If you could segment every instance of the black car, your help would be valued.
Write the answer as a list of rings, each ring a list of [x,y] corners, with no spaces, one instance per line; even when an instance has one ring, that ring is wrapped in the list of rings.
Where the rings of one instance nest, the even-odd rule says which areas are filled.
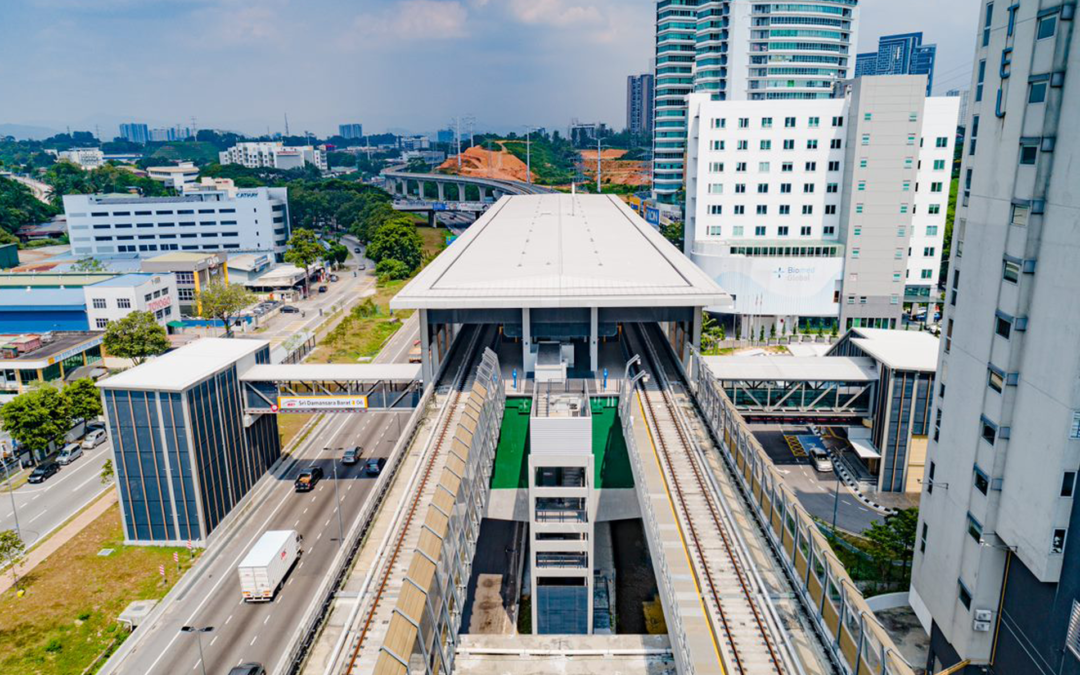
[[[302,470],[295,481],[294,486],[296,492],[304,492],[311,491],[314,487],[324,476],[323,470],[319,467],[312,466]]]
[[[51,461],[42,464],[35,468],[26,481],[34,484],[41,483],[56,473],[60,470],[60,465]]]
[[[362,449],[359,445],[351,448],[347,448],[344,452],[342,458],[342,463],[348,465],[356,464],[360,458],[362,453]]]
[[[353,249],[354,254],[355,253],[361,253],[362,251],[361,247],[357,246]]]
[[[322,285],[318,287],[318,293],[327,293],[328,291],[328,287],[324,285]]]
[[[290,314],[295,313],[299,313],[300,311],[298,307],[287,305],[283,305],[280,310],[281,313],[286,313]]]
[[[379,475],[386,462],[386,458],[370,458],[365,464],[365,474],[371,476],[375,476]]]
[[[228,675],[265,675],[266,671],[262,664],[255,662],[250,662],[248,663],[244,663],[231,669],[228,673]]]

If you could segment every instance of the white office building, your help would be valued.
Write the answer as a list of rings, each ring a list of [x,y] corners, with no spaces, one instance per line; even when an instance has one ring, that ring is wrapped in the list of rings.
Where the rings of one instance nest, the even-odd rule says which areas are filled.
[[[122,319],[135,311],[150,312],[161,325],[180,318],[180,309],[174,274],[130,273],[84,287],[88,323],[91,330],[105,330],[108,323]]]
[[[182,162],[177,165],[147,167],[147,174],[149,178],[162,183],[178,191],[183,191],[187,186],[194,185],[199,176],[199,168],[191,162]]]
[[[311,146],[286,146],[281,142],[241,142],[226,150],[219,153],[220,164],[240,164],[248,168],[271,168],[283,170],[302,168],[307,164],[311,164],[323,171],[328,170],[326,156],[322,149]]]
[[[747,0],[684,0],[680,2],[657,2],[656,17],[654,160],[654,194],[659,200],[673,204],[684,185],[684,160],[687,129],[687,95],[701,92],[718,101],[763,100],[808,100],[830,98],[834,83],[854,76],[859,7],[858,0],[802,0],[797,3],[778,3]]]
[[[98,168],[105,164],[105,160],[104,155],[100,148],[73,148],[58,153],[58,160],[67,161],[80,167],[85,170],[90,170]]]
[[[1075,4],[1021,0],[1015,4],[980,2],[969,108],[952,245],[927,468],[921,498],[910,600],[930,638],[929,673],[968,660],[964,674],[1080,674],[1080,532],[1080,500],[1076,499],[1076,480],[1080,465],[1080,355],[1074,343],[1080,331],[1077,261],[1080,250],[1080,195],[1075,161],[1080,151],[1080,137],[1070,115],[1080,110],[1080,50],[1077,46]]]
[[[162,251],[223,251],[228,253],[269,252],[279,255],[284,253],[289,234],[287,188],[261,188],[205,190],[174,197],[143,198],[114,195],[65,195],[63,199],[73,254],[80,257],[120,253],[137,253],[152,257]]]
[[[837,86],[837,98],[787,102],[781,106],[769,101],[714,101],[709,94],[690,95],[685,252],[734,297],[741,335],[793,331],[797,321],[801,328],[832,325],[839,316],[841,331],[855,327],[896,328],[906,296],[933,305],[948,199],[957,99],[925,97],[925,76],[864,77]]]

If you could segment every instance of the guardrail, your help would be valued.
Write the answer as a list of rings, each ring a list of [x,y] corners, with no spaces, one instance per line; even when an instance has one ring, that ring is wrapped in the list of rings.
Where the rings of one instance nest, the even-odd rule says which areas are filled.
[[[915,675],[915,670],[902,656],[890,637],[876,618],[812,518],[800,504],[709,369],[695,352],[691,359],[691,376],[687,378],[694,390],[696,401],[724,459],[786,573],[835,663],[845,675]]]

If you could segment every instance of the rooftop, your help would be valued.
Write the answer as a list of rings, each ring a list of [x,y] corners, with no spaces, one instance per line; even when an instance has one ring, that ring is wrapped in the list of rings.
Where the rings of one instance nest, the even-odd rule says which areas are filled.
[[[100,332],[78,331],[52,332],[52,341],[43,345],[42,347],[12,359],[0,359],[0,363],[7,367],[19,367],[28,362],[42,362],[63,355],[65,359],[68,355],[66,352],[82,345],[89,347],[100,343],[104,334]],[[28,333],[24,334],[8,334],[0,335],[0,344],[5,344],[15,339],[29,335],[42,335],[39,333],[33,334]],[[74,353],[79,353],[83,350],[78,350]]]
[[[47,311],[59,307],[84,307],[86,303],[85,295],[82,287],[70,288],[45,288],[39,287],[34,289],[28,288],[0,288],[0,310],[12,310],[16,308],[23,310]]]
[[[866,353],[887,366],[897,370],[936,372],[940,340],[927,332],[863,328],[852,328],[851,341]]]
[[[110,273],[88,273],[66,272],[55,272],[51,271],[41,272],[26,271],[20,272],[0,273],[0,288],[9,288],[24,289],[28,287],[34,287],[73,288],[96,284],[110,279],[117,275]]]
[[[252,366],[239,377],[240,381],[307,382],[381,381],[398,382],[411,382],[420,379],[421,364],[370,364],[281,364],[277,365],[263,364]]]
[[[144,259],[148,262],[198,262],[207,258],[216,257],[216,253],[212,252],[172,252]]]
[[[660,306],[730,306],[731,296],[619,199],[608,195],[543,194],[504,197],[421,272],[391,302],[391,308],[653,307]]]
[[[146,283],[156,275],[149,273],[127,273],[92,285],[95,287],[131,287],[140,286]]]
[[[864,357],[831,356],[827,357],[808,356],[807,357],[762,355],[758,356],[706,356],[702,358],[718,380],[754,381],[759,380],[790,382],[820,382],[824,381],[841,382],[872,382],[879,378],[872,359]]]
[[[104,389],[159,391],[182,391],[202,380],[220,371],[239,359],[252,354],[270,343],[264,340],[204,338],[153,359],[141,365],[99,382],[98,386]]]

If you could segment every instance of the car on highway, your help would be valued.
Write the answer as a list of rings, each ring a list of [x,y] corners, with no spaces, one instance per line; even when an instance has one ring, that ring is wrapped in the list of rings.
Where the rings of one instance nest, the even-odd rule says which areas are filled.
[[[281,313],[289,314],[300,313],[300,309],[294,306],[288,305],[283,305],[280,310]]]
[[[831,459],[827,453],[821,450],[813,449],[810,454],[810,457],[815,469],[820,472],[825,473],[829,473],[834,471],[834,468]]]
[[[83,455],[81,443],[77,442],[72,442],[64,446],[58,455],[56,462],[60,465],[68,465]]]
[[[352,465],[357,463],[361,457],[362,451],[362,447],[358,446],[354,446],[356,447],[346,448],[342,456],[342,463],[346,465]]]
[[[248,662],[234,667],[228,671],[228,675],[265,675],[266,671],[262,664],[257,662]]]
[[[301,471],[296,480],[294,486],[296,492],[304,492],[311,491],[315,486],[324,476],[323,470],[319,467],[311,466]]]
[[[381,472],[386,462],[386,458],[369,458],[365,464],[364,473],[369,476],[378,476]]]
[[[32,484],[42,483],[60,470],[60,465],[50,461],[42,464],[35,468],[26,481]]]
[[[107,432],[102,428],[92,430],[87,433],[82,442],[81,445],[84,450],[90,450],[104,443],[107,439]]]
[[[409,352],[408,357],[408,363],[421,363],[422,359],[421,340],[415,340]]]

